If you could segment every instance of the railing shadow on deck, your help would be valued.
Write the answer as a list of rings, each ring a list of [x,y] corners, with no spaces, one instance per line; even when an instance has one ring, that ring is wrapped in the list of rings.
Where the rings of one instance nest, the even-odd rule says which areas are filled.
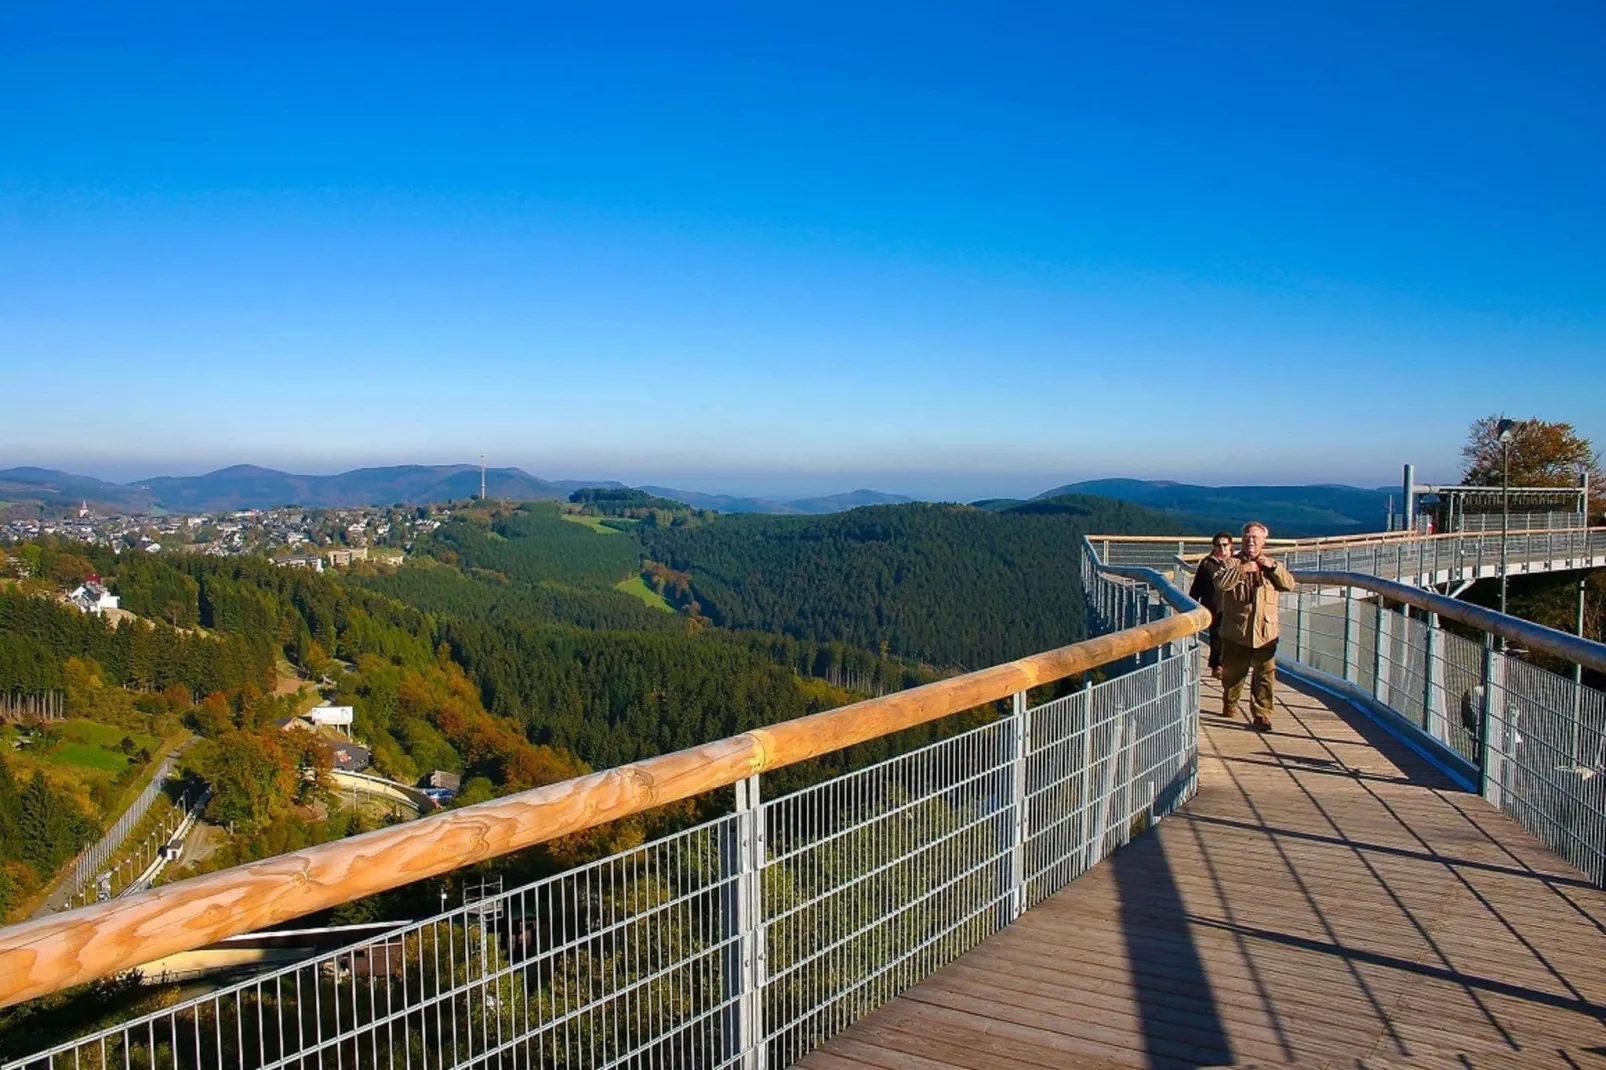
[[[1219,1055],[1222,1063],[1232,1062],[1232,1050],[1204,962],[1189,925],[1183,897],[1165,850],[1157,838],[1144,837],[1106,861],[1119,899],[1120,923],[1144,1045],[1152,1062],[1194,1061]]]

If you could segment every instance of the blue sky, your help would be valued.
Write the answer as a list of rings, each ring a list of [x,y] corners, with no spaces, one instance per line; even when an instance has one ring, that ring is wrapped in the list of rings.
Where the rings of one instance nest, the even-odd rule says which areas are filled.
[[[1606,443],[1606,14],[1598,4],[878,5],[613,6],[583,14],[519,5],[155,5],[7,5],[0,13],[0,364],[6,396],[0,464],[37,463],[126,478],[248,461],[313,472],[389,462],[491,460],[552,477],[607,477],[754,493],[808,493],[860,486],[957,497],[1030,492],[1072,479],[1120,475],[1216,482],[1394,482],[1407,459],[1428,479],[1452,478],[1468,423],[1492,411],[1569,421]]]

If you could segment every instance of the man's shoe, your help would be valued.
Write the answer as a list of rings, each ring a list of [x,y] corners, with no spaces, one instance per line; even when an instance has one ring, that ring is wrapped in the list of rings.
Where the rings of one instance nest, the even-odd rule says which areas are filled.
[[[1224,708],[1219,715],[1226,720],[1236,720],[1239,716],[1239,711],[1235,708]]]
[[[1273,724],[1268,720],[1261,720],[1257,719],[1252,722],[1251,726],[1254,731],[1262,733],[1273,732]]]

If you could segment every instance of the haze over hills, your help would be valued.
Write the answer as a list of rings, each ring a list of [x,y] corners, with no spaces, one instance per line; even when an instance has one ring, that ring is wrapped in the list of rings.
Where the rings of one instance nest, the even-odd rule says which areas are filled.
[[[318,508],[439,502],[466,499],[480,493],[480,468],[466,465],[406,465],[366,468],[325,476],[295,474],[252,465],[238,465],[197,476],[155,477],[121,485],[59,471],[37,468],[0,469],[0,500],[71,508],[86,500],[92,507],[127,512],[201,512],[295,505]],[[517,468],[493,468],[486,471],[487,494],[509,500],[556,500],[582,487],[622,487],[620,482],[605,480],[543,480]]]
[[[267,508],[290,505],[320,508],[428,503],[468,499],[480,493],[480,469],[474,465],[405,465],[363,468],[333,475],[302,475],[243,463],[196,476],[157,476],[122,485],[58,470],[33,467],[0,469],[0,502],[41,504],[49,508],[73,508],[86,501],[94,508],[121,512],[199,512]],[[909,503],[915,498],[865,489],[825,496],[787,500],[714,494],[646,485],[639,489],[698,508],[737,513],[820,515],[862,506]],[[486,469],[486,490],[490,497],[514,501],[559,500],[584,487],[625,487],[619,480],[545,480],[515,467]]]
[[[1069,484],[1043,492],[1031,501],[1039,502],[1068,495],[1082,495],[1116,499],[1156,509],[1186,514],[1214,526],[1236,531],[1247,519],[1260,519],[1280,535],[1335,535],[1383,530],[1391,488],[1361,488],[1339,485],[1251,486],[1206,486],[1172,482],[1129,479],[1102,479]],[[994,500],[983,507],[998,508],[1014,504],[1006,500]]]
[[[363,468],[333,475],[301,475],[253,465],[238,465],[197,476],[158,476],[123,485],[54,469],[23,467],[0,470],[0,504],[66,510],[86,501],[96,509],[128,513],[202,512],[295,505],[317,508],[427,503],[467,499],[479,493],[480,469],[472,464],[453,465],[403,465]],[[992,512],[1032,504],[1032,511],[1056,511],[1066,495],[1113,499],[1175,514],[1190,524],[1234,528],[1250,517],[1262,519],[1282,535],[1330,535],[1382,528],[1389,490],[1330,485],[1214,487],[1165,481],[1099,479],[1056,487],[1030,499],[989,499],[972,503]],[[825,515],[863,506],[905,504],[919,498],[869,489],[805,498],[739,496],[648,485],[639,488],[653,495],[720,512],[783,515]],[[486,470],[489,496],[505,500],[557,500],[583,487],[624,487],[616,480],[546,480],[513,466]]]
[[[136,487],[121,485],[57,470],[35,467],[18,467],[0,470],[0,503],[36,503],[55,508],[74,507],[87,500],[105,509],[133,513],[149,511],[155,503],[149,493]]]
[[[658,496],[682,502],[695,508],[703,508],[732,513],[756,513],[780,515],[821,515],[869,505],[903,504],[916,501],[914,497],[863,489],[833,495],[785,500],[703,493],[656,486],[645,486],[641,489]]]

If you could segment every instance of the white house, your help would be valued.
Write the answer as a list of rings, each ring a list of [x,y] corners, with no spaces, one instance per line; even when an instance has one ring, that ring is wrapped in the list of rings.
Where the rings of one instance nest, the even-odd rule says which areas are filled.
[[[342,729],[349,735],[353,719],[353,706],[318,706],[311,709],[305,716],[309,720],[315,725],[336,727]]]
[[[91,580],[85,583],[69,594],[69,600],[83,612],[100,615],[107,610],[115,610],[119,608],[119,598],[110,594],[100,583]]]

